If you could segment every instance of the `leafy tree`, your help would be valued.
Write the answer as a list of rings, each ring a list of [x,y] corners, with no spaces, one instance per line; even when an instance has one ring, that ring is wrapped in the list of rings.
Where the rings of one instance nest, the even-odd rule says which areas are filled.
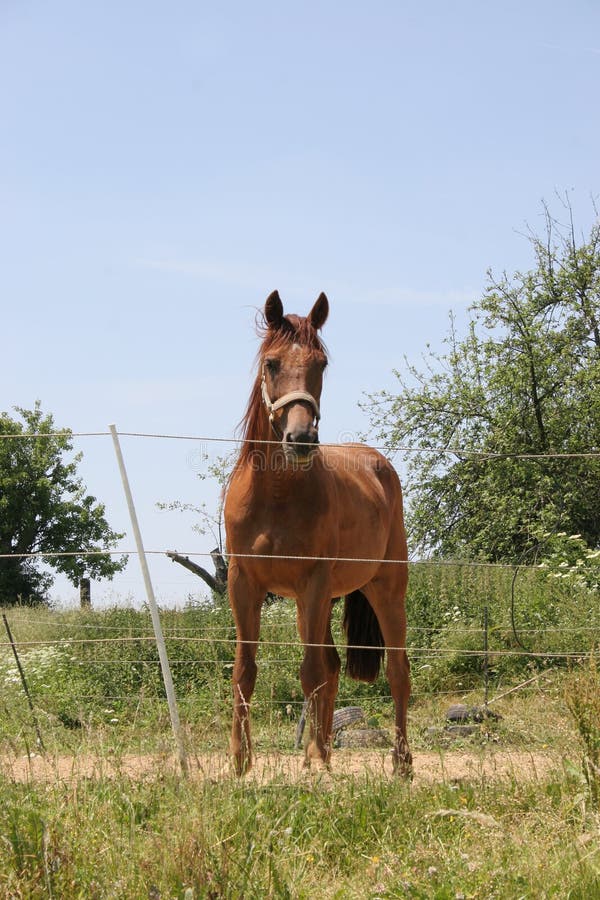
[[[55,431],[53,417],[42,413],[38,402],[33,410],[15,409],[21,421],[13,419],[6,413],[0,414],[0,555],[15,554],[9,558],[0,558],[0,604],[9,605],[20,601],[31,605],[47,602],[47,592],[53,581],[52,574],[39,570],[40,558],[22,557],[17,554],[45,553],[73,553],[73,556],[45,556],[44,560],[50,567],[64,574],[76,585],[84,575],[94,578],[110,578],[124,567],[127,558],[115,559],[105,552],[85,557],[84,552],[108,551],[123,535],[111,530],[104,516],[104,506],[88,493],[76,471],[83,454],[77,454],[69,460],[64,458],[73,449],[69,431],[42,437]]]
[[[488,271],[488,285],[482,298],[473,304],[467,335],[459,337],[452,319],[444,353],[426,352],[423,369],[407,363],[405,373],[395,372],[400,384],[399,392],[372,395],[367,405],[377,435],[393,447],[404,446],[421,452],[409,455],[407,485],[409,526],[415,550],[443,555],[478,556],[493,560],[515,558],[531,545],[532,538],[560,529],[581,535],[587,546],[596,548],[600,542],[600,222],[596,220],[587,239],[576,237],[570,206],[565,202],[567,225],[560,225],[544,206],[546,226],[544,237],[529,232],[535,265],[530,271],[495,277]]]

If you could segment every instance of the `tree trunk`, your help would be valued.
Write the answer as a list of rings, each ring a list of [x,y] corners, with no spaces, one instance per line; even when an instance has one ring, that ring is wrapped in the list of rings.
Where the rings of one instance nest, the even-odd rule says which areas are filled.
[[[81,578],[79,583],[80,599],[80,605],[82,609],[87,608],[91,608],[91,583],[89,578]]]

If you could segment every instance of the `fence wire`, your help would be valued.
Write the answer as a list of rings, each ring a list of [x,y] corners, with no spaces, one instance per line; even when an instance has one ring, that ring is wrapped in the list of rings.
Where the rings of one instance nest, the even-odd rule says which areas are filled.
[[[405,646],[385,646],[385,652],[408,652],[410,656],[436,658],[442,655],[459,654],[471,657],[479,657],[488,656],[501,657],[505,656],[550,659],[588,658],[593,654],[593,650],[583,651],[579,649],[559,652],[551,651],[530,651],[522,649],[498,649],[478,650],[461,647],[450,647],[438,648]],[[117,638],[74,638],[27,640],[14,641],[21,648],[48,647],[66,648],[72,646],[98,646],[110,644],[155,643],[155,636],[125,636]],[[179,637],[177,641],[200,645],[207,644],[212,645],[217,644],[233,646],[244,644],[261,648],[272,647],[306,649],[326,649],[331,647],[330,643],[290,641],[254,640],[242,640],[212,636],[213,637]],[[336,643],[337,649],[348,650],[374,650],[373,645]],[[7,641],[0,641],[0,649],[8,649],[12,645]]]
[[[385,453],[426,454],[451,455],[486,460],[521,459],[588,459],[600,458],[600,451],[527,453],[517,452],[498,452],[494,453],[458,447],[418,447],[394,444],[378,445],[364,445]],[[146,439],[171,440],[211,444],[210,443],[242,445],[246,443],[267,446],[280,446],[282,441],[274,439],[251,439],[232,436],[222,437],[165,433],[118,431],[118,436]],[[74,438],[111,437],[111,431],[72,432],[68,431],[23,433],[0,433],[0,440],[24,440],[65,437]],[[320,447],[347,447],[347,442],[320,442]]]
[[[412,661],[426,669],[428,662],[458,655],[472,659],[522,658],[527,660],[567,664],[592,658],[593,649],[533,650],[522,648],[475,649],[462,646],[409,646],[385,647],[386,652],[407,652]],[[131,626],[82,624],[39,619],[34,624],[56,627],[127,633],[109,637],[62,637],[55,639],[15,640],[16,647],[24,651],[47,647],[74,652],[78,649],[101,650],[109,646],[134,647],[139,644],[156,645],[154,633],[142,627],[135,633]],[[515,565],[474,560],[410,559],[388,559],[348,557],[241,553],[231,552],[228,557],[292,561],[472,568],[515,571]],[[291,650],[299,655],[308,648],[330,648],[330,643],[303,643],[298,640],[275,640],[262,636],[259,641],[238,642],[236,638],[222,636],[223,626],[204,627],[205,636],[198,636],[194,627],[165,631],[165,639],[183,644],[191,649],[217,646],[232,649],[240,643],[257,645],[261,653],[272,648]],[[430,454],[485,461],[504,460],[600,460],[600,452],[595,450],[575,453],[492,453],[457,447],[426,448],[400,445],[374,446],[386,454]],[[0,559],[55,559],[71,557],[137,556],[138,550],[108,550],[2,553]],[[121,431],[118,436],[147,440],[152,439],[241,446],[245,441],[241,438],[177,434]],[[127,666],[149,668],[158,667],[159,659],[95,657],[90,659],[73,657],[70,662],[78,666],[94,668]],[[31,434],[0,434],[0,440],[26,440],[64,437],[76,439],[112,437],[109,431],[72,432],[63,431]],[[169,660],[172,665],[180,667],[200,666],[225,673],[232,668],[232,661],[204,657],[179,656]],[[130,700],[139,703],[164,701],[163,697],[155,693],[145,697],[143,686],[138,692],[129,694],[81,695],[77,699],[109,703]],[[597,633],[596,627],[522,627],[519,632],[530,635],[568,634],[582,632]],[[463,690],[413,690],[413,697],[442,697],[480,693],[480,688],[470,687]],[[253,706],[301,708],[305,700],[292,698],[288,700],[259,698],[253,701]],[[363,695],[344,696],[344,702],[376,703],[390,701],[392,696],[379,692],[371,697]],[[453,636],[467,635],[476,638],[485,634],[485,629],[476,627],[462,628],[451,623]],[[443,631],[446,624],[430,626],[409,626],[408,633],[435,635]],[[290,663],[289,657],[274,656],[260,659],[261,668]],[[339,650],[372,650],[370,645],[337,643]],[[254,445],[280,446],[279,440],[248,440]],[[209,558],[211,553],[195,551],[181,552],[181,556]],[[508,633],[508,626],[491,626],[489,634]],[[167,555],[168,549],[145,550],[146,555]],[[0,651],[10,651],[10,641],[0,641]],[[261,629],[278,628],[281,624],[264,622]],[[193,702],[193,696],[180,697],[181,704]],[[343,447],[341,443],[322,443],[322,447]],[[518,568],[535,570],[540,567],[532,564]]]

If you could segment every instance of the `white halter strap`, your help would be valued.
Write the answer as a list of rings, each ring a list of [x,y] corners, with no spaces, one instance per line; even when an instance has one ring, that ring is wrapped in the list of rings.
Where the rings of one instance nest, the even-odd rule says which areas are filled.
[[[265,375],[263,370],[261,384],[263,401],[267,410],[271,424],[273,425],[275,413],[284,407],[292,403],[299,401],[307,402],[312,407],[317,424],[320,419],[320,410],[318,402],[310,393],[303,391],[293,391],[286,394],[274,402],[270,399],[267,388]]]

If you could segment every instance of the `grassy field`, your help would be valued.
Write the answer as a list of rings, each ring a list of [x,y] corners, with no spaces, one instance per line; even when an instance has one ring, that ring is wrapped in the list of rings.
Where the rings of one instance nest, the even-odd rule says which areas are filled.
[[[600,680],[594,660],[582,656],[597,640],[598,611],[571,594],[559,605],[552,596],[543,603],[533,580],[519,596],[523,637],[539,656],[515,654],[502,574],[475,582],[471,573],[428,571],[414,579],[409,603],[414,693],[408,716],[417,772],[411,785],[390,777],[387,752],[336,751],[332,774],[298,775],[294,735],[301,702],[297,672],[301,654],[295,638],[292,605],[281,602],[265,610],[254,716],[256,751],[266,764],[254,778],[234,779],[227,765],[233,628],[226,607],[194,606],[162,614],[192,766],[192,777],[182,780],[173,764],[173,743],[147,610],[113,609],[102,612],[7,609],[35,706],[35,713],[47,752],[43,758],[9,646],[0,647],[0,896],[10,898],[334,898],[545,898],[600,898]],[[482,647],[481,608],[490,605],[490,704],[503,718],[482,723],[473,734],[457,739],[444,731],[445,712],[452,701],[476,705],[483,701]],[[342,679],[339,705],[361,704],[370,725],[390,730],[391,706],[383,679],[369,687]],[[536,612],[545,609],[544,628],[533,628]],[[530,679],[530,684],[494,702],[495,697]],[[196,764],[218,758],[217,769]],[[552,653],[574,651],[570,662]],[[335,630],[338,637],[340,610],[335,611]]]
[[[560,768],[540,781],[479,780],[410,786],[381,776],[347,777],[341,774],[322,782],[294,783],[278,779],[262,784],[225,779],[184,782],[173,776],[138,779],[119,777],[22,784],[1,782],[0,835],[3,844],[0,889],[4,897],[118,898],[195,897],[420,897],[427,898],[556,897],[591,898],[600,896],[598,819],[588,807],[579,777]]]

